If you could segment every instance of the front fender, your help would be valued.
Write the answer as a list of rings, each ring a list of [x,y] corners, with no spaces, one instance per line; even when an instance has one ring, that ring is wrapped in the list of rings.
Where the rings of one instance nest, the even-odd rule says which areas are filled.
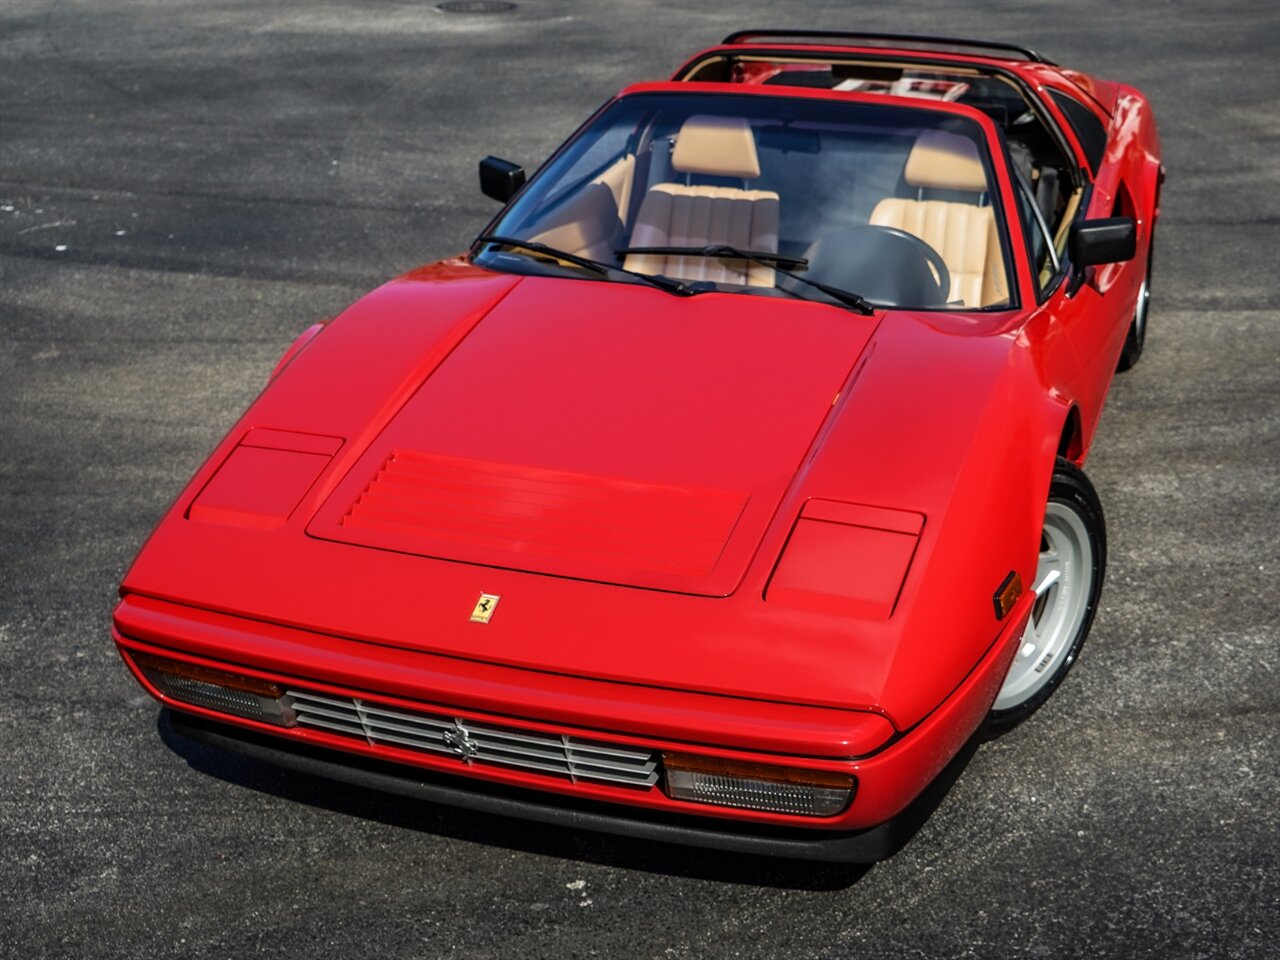
[[[1028,586],[1033,582],[1048,489],[1069,404],[1043,383],[1027,339],[1014,323],[932,315],[891,314],[883,321],[857,378],[803,483],[803,495],[924,513],[924,529],[889,622],[871,628],[896,650],[881,683],[878,704],[900,730],[911,727],[941,703],[982,658],[1001,631],[992,598],[1011,570]]]
[[[315,323],[309,326],[298,335],[282,355],[268,378],[268,383],[275,380],[292,362],[313,339],[317,335],[321,332],[330,321],[326,319]]]

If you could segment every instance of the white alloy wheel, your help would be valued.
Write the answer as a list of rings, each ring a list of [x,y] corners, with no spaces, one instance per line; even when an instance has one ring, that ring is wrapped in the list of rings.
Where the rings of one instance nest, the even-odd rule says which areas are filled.
[[[1150,270],[1147,271],[1141,286],[1133,320],[1135,339],[1139,345],[1144,345],[1146,326],[1150,297]]]
[[[1036,598],[1032,613],[1007,677],[993,705],[995,711],[1014,709],[1032,698],[1061,671],[1070,666],[1076,639],[1085,621],[1093,591],[1094,563],[1092,542],[1083,518],[1073,505],[1051,499],[1047,507],[1034,587]]]
[[[1122,372],[1131,369],[1138,361],[1143,353],[1150,306],[1151,282],[1154,248],[1153,242],[1148,249],[1146,270],[1132,317],[1117,365],[1117,371]]]
[[[1061,456],[1056,460],[1045,513],[1036,572],[1030,587],[1035,593],[1032,610],[1003,684],[997,694],[984,728],[984,738],[994,738],[1020,724],[1048,700],[1074,664],[1090,631],[1100,597],[1106,562],[1105,518],[1098,496],[1080,467]]]

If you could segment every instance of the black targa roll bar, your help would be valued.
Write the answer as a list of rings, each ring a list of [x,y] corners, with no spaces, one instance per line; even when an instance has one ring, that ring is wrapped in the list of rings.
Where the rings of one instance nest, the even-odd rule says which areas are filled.
[[[776,30],[738,30],[724,38],[722,45],[737,45],[749,40],[792,40],[810,38],[829,40],[882,41],[918,45],[965,47],[1019,54],[1029,61],[1051,65],[1057,65],[1030,48],[1006,42],[906,34],[817,30],[782,29]]]

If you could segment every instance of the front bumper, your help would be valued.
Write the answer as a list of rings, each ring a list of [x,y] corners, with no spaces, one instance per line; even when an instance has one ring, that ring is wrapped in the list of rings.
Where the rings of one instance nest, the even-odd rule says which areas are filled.
[[[1005,674],[1030,604],[1020,605],[980,663],[942,705],[909,732],[897,732],[877,713],[776,703],[595,681],[402,651],[131,595],[116,610],[114,637],[125,659],[144,687],[174,711],[174,728],[203,740],[314,773],[454,804],[539,820],[696,845],[817,859],[874,860],[889,854],[914,831],[905,829],[929,803],[927,788],[957,776],[971,743]],[[705,755],[850,773],[858,783],[852,804],[839,815],[813,818],[686,802],[669,798],[659,784],[648,789],[578,781],[531,771],[463,764],[449,756],[425,755],[314,729],[275,727],[170,700],[148,683],[131,658],[140,651],[404,708],[455,713],[474,720],[658,750],[696,751]]]
[[[888,858],[907,843],[948,792],[979,744],[980,735],[974,734],[947,766],[903,812],[875,828],[853,831],[819,831],[780,827],[750,826],[700,817],[624,808],[608,803],[568,799],[486,783],[465,782],[399,764],[348,756],[167,709],[162,723],[179,738],[195,741],[305,774],[456,808],[620,836],[748,854],[845,863],[873,863]]]

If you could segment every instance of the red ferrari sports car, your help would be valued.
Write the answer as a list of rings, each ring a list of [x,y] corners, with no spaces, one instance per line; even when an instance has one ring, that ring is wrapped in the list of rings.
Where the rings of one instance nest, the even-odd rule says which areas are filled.
[[[668,82],[631,85],[599,109],[528,181],[519,166],[489,157],[479,164],[482,190],[506,205],[463,255],[409,272],[302,335],[151,536],[122,584],[113,637],[135,678],[167,708],[172,731],[295,768],[446,804],[634,836],[792,857],[872,862],[894,852],[928,813],[982,738],[1020,722],[1047,700],[1078,657],[1098,604],[1106,551],[1102,506],[1082,470],[1112,376],[1140,358],[1145,334],[1153,236],[1163,172],[1152,110],[1137,89],[1061,68],[1031,50],[1003,43],[813,31],[738,32],[686,62]]]

